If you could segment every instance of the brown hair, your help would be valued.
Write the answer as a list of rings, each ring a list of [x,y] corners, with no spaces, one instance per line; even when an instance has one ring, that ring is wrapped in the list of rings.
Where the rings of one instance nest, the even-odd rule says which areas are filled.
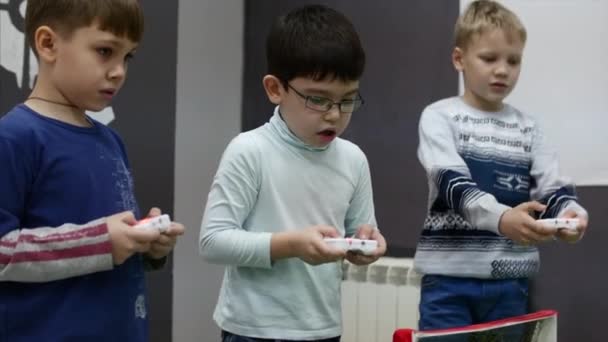
[[[134,42],[139,42],[143,36],[144,20],[143,12],[139,0],[28,0],[25,19],[25,30],[30,44],[35,51],[34,35],[37,29],[46,24],[64,37],[69,37],[75,30],[92,24],[95,20],[98,24],[100,30],[110,32],[118,36],[125,36]]]

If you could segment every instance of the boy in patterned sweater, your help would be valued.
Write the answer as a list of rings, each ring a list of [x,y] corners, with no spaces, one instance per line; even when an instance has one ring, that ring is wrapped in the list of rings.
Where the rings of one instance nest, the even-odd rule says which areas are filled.
[[[538,122],[530,116],[503,102],[518,80],[526,37],[525,29],[515,14],[496,2],[482,0],[471,3],[458,20],[455,27],[455,45],[452,56],[454,67],[463,74],[465,90],[463,96],[444,99],[429,105],[420,118],[418,157],[427,174],[429,185],[428,215],[415,254],[415,267],[422,274],[419,329],[424,330],[455,327],[485,322],[526,313],[528,298],[528,278],[537,272],[539,265],[538,243],[553,238],[574,242],[581,238],[587,226],[588,213],[578,204],[573,185],[560,176],[557,157],[547,143]],[[579,218],[580,222],[576,230],[549,230],[536,222],[536,218],[551,218],[555,217]]]

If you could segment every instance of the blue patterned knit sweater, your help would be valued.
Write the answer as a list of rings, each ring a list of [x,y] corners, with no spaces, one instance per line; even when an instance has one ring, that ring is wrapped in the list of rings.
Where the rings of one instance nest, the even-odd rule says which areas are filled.
[[[559,166],[555,151],[547,145],[538,123],[531,117],[506,104],[500,112],[484,112],[469,106],[459,97],[453,97],[430,104],[424,111],[420,119],[418,156],[427,174],[429,186],[428,213],[418,245],[415,257],[415,267],[420,273],[490,279],[530,277],[539,269],[539,255],[536,247],[518,245],[508,238],[499,234],[498,226],[501,215],[507,210],[527,201],[536,200],[547,205],[546,212],[540,213],[539,218],[559,217],[567,208],[586,215],[585,211],[577,202],[573,184],[559,175]]]

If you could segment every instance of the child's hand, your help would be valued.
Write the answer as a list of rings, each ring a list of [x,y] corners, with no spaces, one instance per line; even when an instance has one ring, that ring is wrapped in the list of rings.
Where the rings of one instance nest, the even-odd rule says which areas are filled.
[[[158,238],[150,244],[150,250],[145,254],[154,259],[160,259],[168,255],[173,249],[177,241],[177,237],[183,235],[185,231],[184,225],[176,222],[171,222],[171,225],[168,230],[160,234]],[[148,217],[160,216],[162,213],[159,208],[152,208],[149,213]]]
[[[579,224],[575,230],[567,229],[557,229],[556,237],[562,240],[567,242],[572,243],[576,242],[580,240],[584,234],[587,228],[588,222],[588,217],[585,215],[578,215],[574,210],[567,210],[561,218],[575,218],[579,219]]]
[[[522,245],[535,244],[552,238],[556,231],[544,227],[540,224],[536,222],[535,218],[530,215],[531,212],[538,211],[544,211],[547,207],[536,201],[523,203],[505,212],[500,219],[499,226],[499,232],[514,241]]]
[[[347,253],[346,259],[353,264],[358,265],[365,265],[370,264],[374,262],[386,253],[386,243],[385,239],[378,229],[370,225],[366,224],[361,226],[360,226],[354,236],[354,238],[363,239],[375,240],[378,244],[376,249],[373,254],[369,255],[364,255],[360,253],[350,252]]]
[[[325,225],[316,225],[303,230],[293,232],[294,235],[291,240],[291,246],[294,250],[295,256],[312,265],[317,265],[325,263],[332,262],[342,259],[346,256],[346,252],[342,250],[330,247],[323,239],[326,238],[336,238],[341,237],[336,228]]]
[[[106,222],[112,245],[112,255],[114,264],[120,265],[132,255],[137,252],[146,252],[150,249],[150,244],[158,238],[160,234],[157,230],[137,229],[133,229],[132,225],[136,224],[136,220],[132,212],[128,211],[107,217]]]

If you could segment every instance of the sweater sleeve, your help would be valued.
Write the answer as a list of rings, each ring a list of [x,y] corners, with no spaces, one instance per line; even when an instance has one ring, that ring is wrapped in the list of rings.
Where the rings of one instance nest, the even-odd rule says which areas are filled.
[[[358,171],[358,177],[354,194],[346,214],[345,224],[346,236],[353,236],[361,225],[366,224],[377,226],[374,211],[373,193],[372,189],[371,176],[368,162],[366,157],[362,151],[357,148],[357,152],[360,153],[360,158],[356,159],[361,161]]]
[[[27,209],[27,203],[34,177],[33,166],[28,155],[11,140],[0,135],[0,164],[2,168],[0,172],[0,229],[0,281],[45,282],[111,269],[113,265],[111,252],[112,248],[105,220],[97,220],[83,225],[65,224],[59,227],[36,227],[30,230],[22,227],[22,218]]]
[[[578,202],[573,182],[559,174],[560,172],[559,160],[555,148],[547,142],[544,132],[540,126],[536,123],[533,137],[532,152],[533,159],[530,173],[534,180],[531,195],[532,199],[547,205],[547,210],[540,215],[541,218],[551,218],[560,217],[567,210],[572,210],[583,216],[587,217],[587,212]]]
[[[444,113],[433,108],[427,107],[422,114],[419,125],[419,136],[418,157],[427,174],[430,185],[431,210],[435,208],[446,208],[452,210],[461,215],[473,226],[479,229],[487,230],[499,234],[498,227],[501,215],[511,207],[498,202],[492,194],[482,191],[471,177],[471,174],[467,165],[458,152],[458,135],[453,125],[454,120]]]
[[[259,154],[254,145],[254,141],[244,136],[240,135],[231,142],[224,153],[214,179],[209,193],[201,227],[199,245],[201,255],[206,260],[213,263],[252,267],[271,268],[270,250],[271,233],[261,232],[251,232],[244,229],[243,224],[250,213],[256,201],[259,190]]]

